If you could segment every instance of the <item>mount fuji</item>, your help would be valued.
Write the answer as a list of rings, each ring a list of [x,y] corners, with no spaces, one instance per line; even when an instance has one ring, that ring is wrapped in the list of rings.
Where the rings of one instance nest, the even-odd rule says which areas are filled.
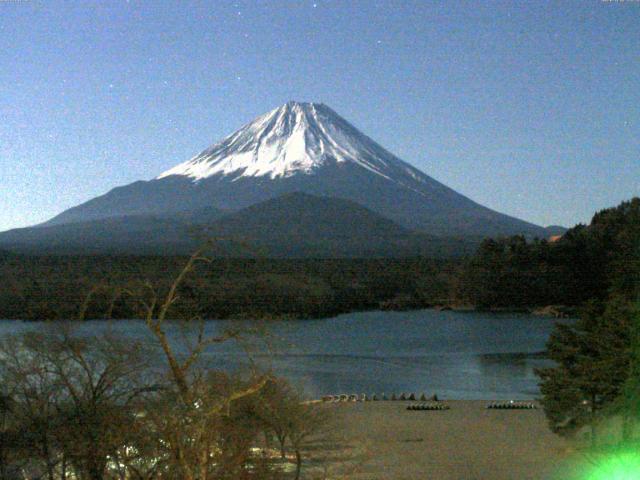
[[[151,181],[141,181],[114,189],[108,193],[64,212],[47,223],[60,224],[116,216],[152,213],[163,214],[212,206],[220,209],[235,210],[284,194],[297,191],[352,200],[405,226],[438,235],[460,235],[543,234],[542,228],[483,207],[435,180],[392,154],[358,130],[324,104],[290,102],[258,118],[193,158],[166,171]]]
[[[67,225],[65,232],[76,231],[69,224],[106,221],[111,224],[124,217],[130,225],[133,218],[144,217],[148,227],[149,218],[163,219],[179,218],[183,223],[187,218],[192,223],[212,223],[219,217],[232,216],[249,207],[254,214],[261,204],[278,197],[291,198],[289,194],[297,193],[347,201],[344,205],[363,207],[384,221],[389,220],[404,231],[442,237],[477,237],[523,234],[530,237],[545,237],[549,234],[544,228],[489,209],[454,191],[391,153],[356,128],[325,104],[290,102],[261,116],[194,157],[169,169],[150,181],[139,181],[120,187],[66,211],[35,228],[49,230],[54,227]],[[20,232],[31,229],[9,232],[15,242],[19,242]],[[6,234],[0,234],[0,246],[2,241]]]

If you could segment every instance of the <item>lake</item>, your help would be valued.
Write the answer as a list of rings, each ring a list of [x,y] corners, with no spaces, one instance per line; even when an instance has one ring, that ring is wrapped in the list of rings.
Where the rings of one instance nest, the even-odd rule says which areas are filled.
[[[406,392],[437,394],[440,398],[463,399],[534,399],[540,394],[533,368],[550,365],[550,361],[540,355],[553,328],[555,320],[523,314],[503,314],[425,310],[404,312],[375,311],[346,314],[334,318],[317,320],[271,321],[260,324],[268,330],[268,341],[254,340],[243,344],[257,363],[288,378],[305,389],[310,396],[344,393],[388,394]],[[145,325],[138,321],[90,321],[79,327],[85,332],[113,329],[131,338],[149,339]],[[228,344],[207,353],[204,361],[213,366],[243,367],[246,356],[241,348]],[[0,321],[0,335],[45,327],[42,323]],[[214,334],[230,326],[248,326],[252,321],[207,321],[207,333]],[[176,344],[180,344],[182,336],[175,325],[169,330]]]

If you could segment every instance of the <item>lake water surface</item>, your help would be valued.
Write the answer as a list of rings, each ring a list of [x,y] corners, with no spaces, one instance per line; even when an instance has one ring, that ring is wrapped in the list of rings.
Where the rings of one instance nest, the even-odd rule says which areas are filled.
[[[269,333],[267,345],[262,340],[250,342],[246,345],[255,361],[300,385],[312,396],[337,393],[397,394],[403,392],[438,394],[441,398],[464,399],[534,399],[540,394],[533,368],[550,365],[541,355],[554,324],[552,319],[522,314],[499,314],[426,310],[405,312],[383,312],[379,311],[345,314],[334,318],[317,320],[273,321],[261,324]],[[138,321],[93,321],[82,324],[81,331],[88,332],[112,329],[131,338],[149,339],[145,325]],[[214,366],[236,366],[244,364],[246,356],[237,346],[225,345],[207,353],[204,361]],[[7,321],[0,321],[0,335],[31,329],[46,328],[44,324]],[[206,326],[207,333],[214,334],[230,326],[245,326],[252,323],[244,321],[209,321]],[[182,342],[178,328],[173,327],[169,330],[177,345]]]

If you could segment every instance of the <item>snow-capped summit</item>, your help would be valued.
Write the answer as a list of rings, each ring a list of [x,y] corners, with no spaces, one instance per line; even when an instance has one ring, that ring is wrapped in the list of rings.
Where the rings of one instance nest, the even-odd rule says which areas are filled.
[[[173,175],[187,176],[196,181],[220,174],[229,175],[234,178],[267,176],[272,179],[288,177],[298,173],[309,174],[318,168],[329,163],[351,162],[384,177],[389,176],[388,162],[399,162],[396,158],[375,142],[357,130],[330,108],[321,103],[305,103],[291,101],[259,117],[193,158],[168,170],[156,178],[160,179]]]
[[[188,212],[198,215],[204,207],[234,212],[293,192],[352,201],[406,228],[436,235],[472,236],[523,234],[534,236],[546,236],[542,228],[491,210],[456,192],[392,154],[353,126],[329,107],[319,103],[290,102],[259,117],[193,158],[170,169],[150,181],[140,181],[114,189],[106,194],[66,211],[49,221],[48,225],[65,224],[113,217],[139,215],[171,215]]]

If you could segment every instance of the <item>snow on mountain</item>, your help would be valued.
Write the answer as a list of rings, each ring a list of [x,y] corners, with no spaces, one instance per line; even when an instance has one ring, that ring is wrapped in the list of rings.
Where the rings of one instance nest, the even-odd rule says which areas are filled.
[[[531,236],[545,236],[543,228],[489,209],[462,195],[398,158],[364,134],[324,104],[290,102],[259,117],[193,158],[170,169],[150,181],[140,181],[114,189],[103,195],[63,212],[49,221],[48,225],[80,222],[129,215],[168,215],[180,212],[196,212],[200,209],[212,207],[228,211],[236,211],[290,193],[297,192],[352,201],[409,229],[444,236],[491,236],[521,233]]]
[[[272,179],[289,177],[298,173],[307,174],[330,162],[352,162],[382,177],[389,178],[390,172],[389,163],[399,163],[406,165],[372,140],[356,130],[336,113],[324,104],[290,102],[261,116],[195,157],[168,170],[156,178],[160,179],[173,175],[187,176],[196,181],[219,174],[229,175],[235,178],[267,176]]]

